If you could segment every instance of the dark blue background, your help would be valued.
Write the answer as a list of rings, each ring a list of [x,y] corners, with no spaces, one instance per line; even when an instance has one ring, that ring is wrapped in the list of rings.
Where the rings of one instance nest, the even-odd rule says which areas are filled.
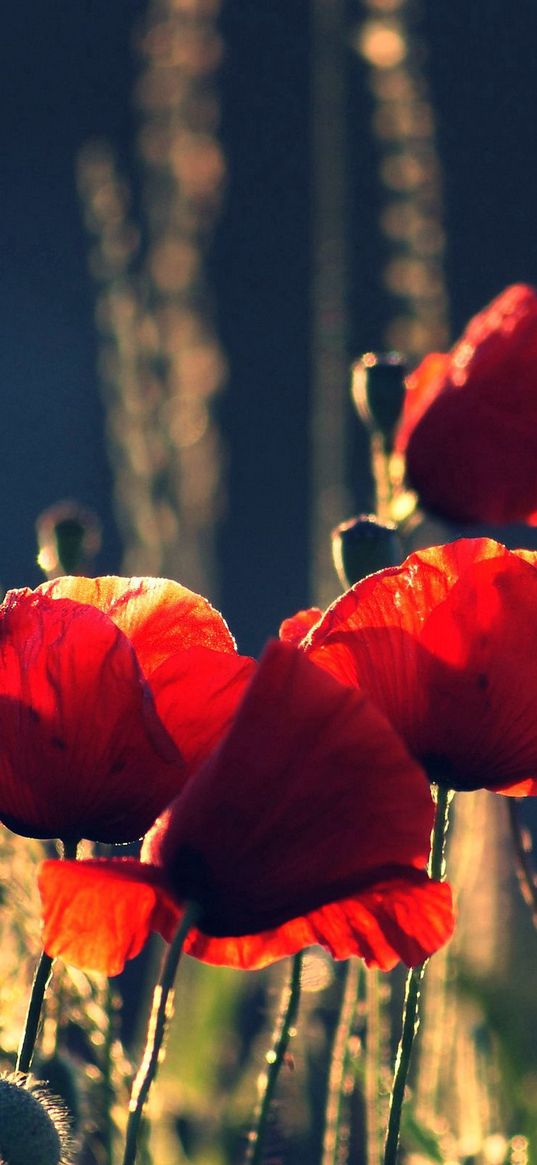
[[[94,287],[87,272],[87,244],[73,178],[77,150],[91,137],[108,136],[129,167],[135,118],[129,102],[137,65],[131,49],[132,30],[145,6],[140,0],[22,1],[4,14],[0,55],[1,99],[0,512],[2,539],[0,581],[7,586],[37,583],[33,522],[38,511],[60,498],[73,495],[102,514],[105,536],[99,570],[117,570],[121,549],[110,506],[111,476],[104,447],[103,416],[96,376],[96,337],[93,323]],[[225,0],[221,22],[228,57],[222,73],[223,138],[230,171],[229,191],[210,257],[210,274],[217,293],[219,328],[231,365],[231,382],[217,409],[229,451],[229,511],[220,528],[222,607],[244,650],[256,651],[284,615],[307,602],[308,392],[309,377],[310,163],[309,115],[310,5],[304,0]],[[424,6],[431,82],[435,100],[446,196],[447,270],[455,335],[468,317],[510,281],[537,281],[536,213],[537,201],[537,11],[531,0],[519,0],[514,12],[501,0],[454,0]],[[376,228],[377,187],[374,146],[369,136],[369,99],[361,65],[349,49],[349,171],[352,193],[350,354],[378,346],[391,306],[377,278],[383,245]],[[357,497],[367,502],[364,442],[358,436],[355,467]],[[357,4],[349,4],[349,21],[357,16]]]

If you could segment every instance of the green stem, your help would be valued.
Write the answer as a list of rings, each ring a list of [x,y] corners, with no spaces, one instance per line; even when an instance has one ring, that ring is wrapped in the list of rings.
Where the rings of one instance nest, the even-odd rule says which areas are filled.
[[[379,972],[377,968],[369,968],[366,973],[366,995],[367,1017],[365,1060],[365,1089],[366,1135],[367,1148],[366,1155],[367,1165],[379,1165],[381,1140],[380,1135],[379,1090],[381,1055],[381,1027],[379,981]]]
[[[345,967],[339,1018],[334,1036],[331,1054],[327,1092],[325,1126],[323,1137],[322,1160],[321,1165],[337,1165],[339,1153],[342,1116],[343,1093],[348,1065],[348,1047],[356,1012],[362,967],[358,959],[349,959]]]
[[[174,982],[184,943],[188,933],[199,917],[200,910],[196,903],[187,903],[180,924],[163,962],[159,984],[155,987],[151,1015],[149,1020],[146,1043],[141,1065],[133,1084],[128,1117],[123,1165],[133,1165],[136,1159],[138,1136],[145,1103],[157,1072],[160,1054],[172,1011]]]
[[[115,996],[109,980],[106,989],[106,1030],[102,1061],[102,1093],[103,1119],[102,1138],[104,1161],[104,1165],[113,1165],[114,1124],[112,1118],[112,1110],[115,1098],[113,1081],[112,1077],[113,1061],[112,1057],[116,1023],[116,1015]]]
[[[403,1101],[414,1039],[419,1026],[419,1002],[422,979],[426,963],[411,970],[407,976],[401,1037],[397,1053],[391,1097],[384,1157],[384,1165],[396,1165]],[[445,865],[445,851],[449,814],[449,805],[453,795],[451,790],[439,785],[436,789],[436,811],[428,870],[430,876],[438,881],[444,877]]]
[[[34,1052],[45,992],[51,976],[53,961],[52,957],[42,951],[39,959],[34,978],[28,1007],[22,1039],[19,1048],[16,1064],[16,1070],[23,1073],[29,1072]]]
[[[375,431],[371,438],[371,461],[375,490],[375,515],[384,522],[391,520],[391,506],[393,498],[389,469],[389,459],[384,438],[381,433]]]
[[[16,1070],[25,1073],[29,1072],[33,1057],[46,989],[50,979],[54,959],[42,950],[37,966],[32,986],[25,1024],[16,1062]],[[63,842],[62,847],[62,859],[76,859],[78,842]]]
[[[299,1006],[303,952],[300,952],[293,957],[290,982],[284,989],[282,996],[279,1015],[274,1036],[273,1047],[266,1057],[267,1065],[263,1091],[260,1096],[256,1112],[254,1128],[250,1134],[246,1160],[246,1165],[260,1165],[271,1105],[280,1069],[288,1047]]]
[[[537,927],[537,886],[534,871],[531,860],[531,842],[526,842],[526,835],[520,823],[517,803],[510,797],[506,797],[507,809],[514,850],[516,874],[521,894],[531,913],[533,925]]]

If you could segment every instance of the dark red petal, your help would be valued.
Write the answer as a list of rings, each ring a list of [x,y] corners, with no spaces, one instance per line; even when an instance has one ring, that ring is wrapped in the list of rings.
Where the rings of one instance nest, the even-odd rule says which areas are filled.
[[[16,831],[38,837],[88,838],[105,841],[128,841],[141,835],[182,785],[182,758],[157,717],[131,644],[108,617],[93,608],[67,600],[53,600],[38,592],[10,591],[0,610],[0,819]]]
[[[294,615],[284,620],[280,626],[279,637],[282,641],[298,645],[320,619],[323,613],[321,609],[317,608],[312,608],[305,610],[301,610]]]
[[[216,652],[202,647],[176,652],[155,670],[150,682],[158,714],[180,751],[185,763],[185,774],[189,773],[201,763],[218,743],[228,727],[256,666],[254,660],[231,653]]]
[[[164,888],[160,872],[132,858],[74,862],[48,861],[42,864],[38,877],[44,920],[43,943],[46,952],[84,970],[116,975],[122,971],[126,961],[139,953],[151,931],[158,931],[170,942],[181,913]]]
[[[537,571],[527,558],[488,540],[466,540],[446,546],[411,555],[402,566],[364,580],[334,604],[304,645],[312,660],[345,682],[365,688],[405,740],[413,755],[429,767],[438,766],[437,773],[456,788],[505,787],[533,777],[537,772],[537,730],[532,711],[537,680],[537,626],[532,615],[537,603]]]
[[[313,945],[322,945],[336,960],[356,955],[364,958],[367,964],[388,972],[399,960],[410,966],[417,966],[451,938],[454,924],[451,891],[448,885],[429,881],[424,874],[416,874],[414,883],[409,877],[378,884],[370,891],[320,907],[307,915],[285,923],[275,929],[257,934],[226,938],[210,937],[198,931],[192,931],[185,944],[185,950],[204,962],[247,970],[258,969]]]
[[[419,495],[423,505],[453,520],[501,523],[534,520],[537,503],[537,480],[534,467],[537,456],[537,295],[533,288],[520,284],[508,288],[473,319],[448,358],[442,374],[430,377],[426,362],[411,376],[397,447],[406,450],[407,479]]]
[[[219,935],[249,934],[272,928],[330,902],[394,878],[403,881],[407,870],[413,884],[415,872],[426,866],[434,810],[426,778],[378,710],[366,697],[341,685],[309,662],[302,652],[278,641],[269,646],[224,742],[172,806],[167,824],[150,837],[145,851],[154,863],[163,863],[179,900],[198,899],[205,909],[202,930]]]
[[[232,652],[236,650],[235,642],[223,618],[206,599],[174,581],[154,578],[125,578],[109,576],[100,578],[62,577],[41,585],[39,591],[53,598],[69,598],[95,607],[107,614],[132,643],[145,675],[149,676],[172,652],[182,649],[201,646],[217,651]]]

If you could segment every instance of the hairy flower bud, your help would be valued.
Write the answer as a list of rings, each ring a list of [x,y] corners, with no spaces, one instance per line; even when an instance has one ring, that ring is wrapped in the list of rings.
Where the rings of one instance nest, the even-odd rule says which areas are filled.
[[[58,1100],[40,1086],[29,1085],[25,1076],[13,1074],[0,1077],[0,1160],[5,1165],[68,1165],[69,1132],[66,1111]]]

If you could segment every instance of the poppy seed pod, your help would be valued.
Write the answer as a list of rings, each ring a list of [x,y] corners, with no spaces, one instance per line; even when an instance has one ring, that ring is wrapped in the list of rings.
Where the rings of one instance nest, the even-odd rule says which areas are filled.
[[[399,565],[403,556],[402,546],[394,524],[381,522],[373,515],[359,515],[338,525],[332,532],[332,549],[334,564],[342,586],[346,589],[368,575],[385,568]]]
[[[398,352],[383,354],[368,352],[358,359],[352,366],[352,397],[359,416],[370,430],[376,431],[382,435],[387,453],[392,450],[394,434],[402,410],[405,393],[404,383],[406,372],[406,365]]]

